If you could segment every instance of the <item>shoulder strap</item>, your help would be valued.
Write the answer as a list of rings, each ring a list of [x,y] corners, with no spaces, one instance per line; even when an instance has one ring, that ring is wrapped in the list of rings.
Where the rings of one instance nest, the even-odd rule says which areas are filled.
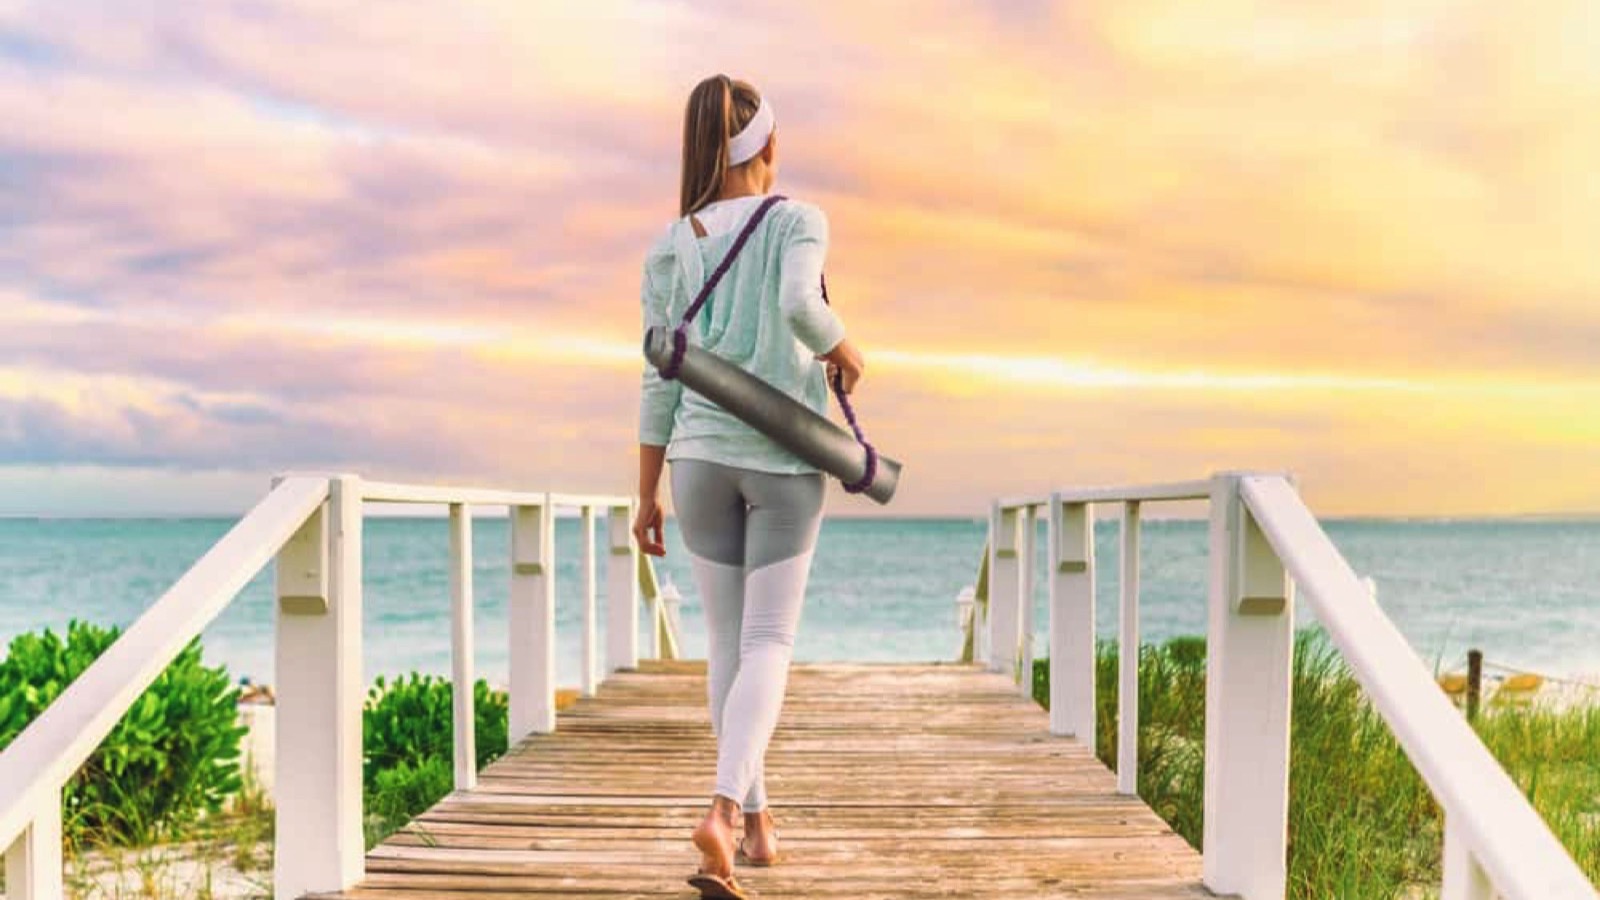
[[[770,195],[760,204],[745,223],[728,252],[700,289],[694,301],[686,310],[682,320],[674,331],[674,348],[672,357],[667,366],[661,369],[661,377],[669,380],[676,377],[687,345],[687,328],[711,294],[769,210],[779,202],[787,198],[782,195]],[[691,254],[698,264],[698,252]],[[680,242],[682,232],[680,227]]]
[[[771,208],[786,198],[781,195],[772,195],[765,199],[754,211],[744,225],[726,255],[702,286],[694,301],[686,311],[681,327],[685,326],[693,319],[732,264],[757,227]],[[698,253],[693,255],[698,260]]]

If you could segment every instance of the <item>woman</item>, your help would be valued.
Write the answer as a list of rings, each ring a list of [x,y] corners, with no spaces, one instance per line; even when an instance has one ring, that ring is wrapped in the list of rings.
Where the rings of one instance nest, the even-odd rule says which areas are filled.
[[[674,506],[707,618],[709,716],[718,744],[716,788],[709,811],[692,835],[703,862],[690,881],[706,897],[744,897],[732,871],[736,855],[753,865],[769,865],[777,859],[777,841],[762,778],[764,753],[778,719],[823,502],[824,474],[706,399],[645,365],[641,395],[639,505],[633,532],[643,552],[664,556],[659,481],[668,460]],[[806,202],[778,201],[760,219],[689,327],[689,340],[746,369],[825,416],[829,382],[837,376],[848,394],[861,376],[864,362],[823,297],[821,282],[828,232],[823,212]],[[642,296],[644,326],[676,326],[711,272],[721,263],[774,184],[778,162],[772,109],[751,85],[718,74],[696,85],[685,111],[679,218],[653,246],[644,264]],[[742,812],[744,833],[735,850],[734,830]]]

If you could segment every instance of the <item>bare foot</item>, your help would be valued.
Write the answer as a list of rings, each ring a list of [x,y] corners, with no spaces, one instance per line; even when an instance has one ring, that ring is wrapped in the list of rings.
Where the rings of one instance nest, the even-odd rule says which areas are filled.
[[[701,872],[726,878],[733,874],[734,826],[740,809],[736,803],[718,794],[706,816],[693,832],[692,841],[702,854]]]
[[[747,858],[756,865],[767,864],[776,859],[778,853],[777,834],[770,810],[764,810],[744,814],[744,835],[741,846]]]

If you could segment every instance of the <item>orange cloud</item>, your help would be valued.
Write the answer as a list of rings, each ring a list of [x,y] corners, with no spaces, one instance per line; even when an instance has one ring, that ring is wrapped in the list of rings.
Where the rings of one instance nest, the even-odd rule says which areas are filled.
[[[1420,0],[1339,4],[1218,2],[681,4],[606,0],[576,6],[481,0],[445,8],[401,4],[376,17],[362,4],[280,0],[269,5],[216,2],[194,10],[25,3],[0,7],[0,220],[8,231],[0,250],[0,433],[13,435],[1,460],[151,466],[366,464],[471,479],[546,479],[604,491],[627,489],[637,383],[638,277],[643,250],[673,215],[681,107],[689,86],[714,70],[753,79],[779,109],[782,191],[817,201],[830,213],[833,298],[873,362],[861,401],[877,441],[909,462],[900,511],[957,512],[1050,483],[1179,478],[1237,466],[1295,469],[1326,512],[1498,512],[1600,508],[1593,409],[1600,408],[1600,267],[1590,239],[1599,223],[1600,26],[1584,0],[1553,0],[1539,13]]]

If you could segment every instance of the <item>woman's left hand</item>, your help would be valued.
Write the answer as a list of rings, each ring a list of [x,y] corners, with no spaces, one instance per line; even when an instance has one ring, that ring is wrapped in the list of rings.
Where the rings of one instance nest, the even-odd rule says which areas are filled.
[[[657,500],[652,497],[641,497],[632,531],[640,550],[648,555],[665,556],[664,537],[664,522],[663,513]]]

